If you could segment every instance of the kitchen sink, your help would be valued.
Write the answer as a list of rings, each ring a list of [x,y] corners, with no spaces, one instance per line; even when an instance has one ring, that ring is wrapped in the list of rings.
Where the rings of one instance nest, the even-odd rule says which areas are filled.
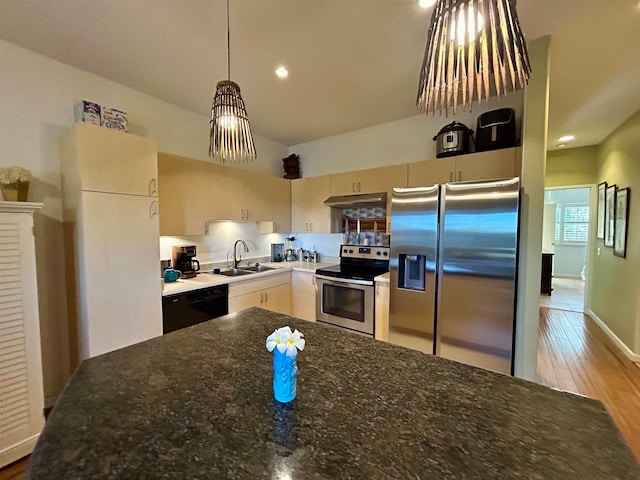
[[[256,266],[246,267],[242,267],[242,270],[244,270],[252,272],[263,272],[265,271],[279,269],[276,267],[272,267],[261,265],[254,265]]]
[[[256,272],[252,271],[249,271],[245,269],[231,269],[229,270],[225,270],[220,272],[219,275],[234,277],[236,276],[249,275]]]

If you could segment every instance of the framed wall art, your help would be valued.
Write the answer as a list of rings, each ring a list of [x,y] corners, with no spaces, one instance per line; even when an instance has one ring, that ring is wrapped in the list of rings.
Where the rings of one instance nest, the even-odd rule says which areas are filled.
[[[614,250],[614,255],[624,258],[626,257],[626,247],[629,212],[629,188],[625,188],[616,191],[615,212]]]
[[[614,243],[615,219],[615,201],[616,185],[611,185],[606,187],[605,204],[605,221],[604,244],[607,247],[613,247]]]
[[[605,239],[605,214],[606,194],[607,182],[603,182],[598,185],[598,193],[597,216],[597,233],[596,237],[600,239]]]

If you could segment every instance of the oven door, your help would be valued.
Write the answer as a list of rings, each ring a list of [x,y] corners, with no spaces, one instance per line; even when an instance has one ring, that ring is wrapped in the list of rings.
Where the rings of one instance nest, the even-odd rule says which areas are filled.
[[[318,321],[373,336],[374,332],[374,286],[372,281],[342,279],[316,275],[317,292],[316,297],[316,317]]]

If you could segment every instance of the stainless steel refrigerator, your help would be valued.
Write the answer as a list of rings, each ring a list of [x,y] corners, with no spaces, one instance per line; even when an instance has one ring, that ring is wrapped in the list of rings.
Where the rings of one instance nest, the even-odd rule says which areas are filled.
[[[391,249],[390,341],[403,337],[403,343],[414,344],[424,351],[454,360],[507,374],[513,374],[514,337],[520,190],[519,178],[498,181],[466,182],[411,188],[394,188],[392,200]]]

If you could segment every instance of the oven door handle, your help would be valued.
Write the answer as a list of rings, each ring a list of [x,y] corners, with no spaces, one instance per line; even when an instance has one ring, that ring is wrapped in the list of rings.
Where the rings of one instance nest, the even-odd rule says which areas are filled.
[[[375,282],[365,280],[351,279],[345,279],[339,278],[320,275],[316,274],[315,277],[316,279],[334,283],[339,284],[350,285],[348,284],[354,285],[358,285],[373,286]]]

